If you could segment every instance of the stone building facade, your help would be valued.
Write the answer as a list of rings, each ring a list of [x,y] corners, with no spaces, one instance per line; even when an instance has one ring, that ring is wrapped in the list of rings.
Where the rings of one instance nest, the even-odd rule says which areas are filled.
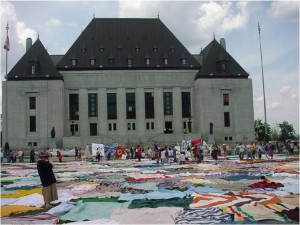
[[[27,40],[27,51],[7,75],[7,80],[3,82],[3,143],[8,142],[11,148],[45,148],[54,146],[66,148],[81,147],[91,143],[102,143],[108,145],[117,143],[121,145],[146,144],[151,145],[155,142],[162,144],[173,144],[181,141],[201,138],[210,143],[232,143],[255,140],[252,83],[248,73],[227,52],[224,39],[219,44],[215,39],[198,54],[192,55],[159,19],[100,19],[94,18],[76,40],[65,55],[49,55],[39,38],[31,45],[31,39]],[[56,136],[51,138],[51,131],[54,127]]]

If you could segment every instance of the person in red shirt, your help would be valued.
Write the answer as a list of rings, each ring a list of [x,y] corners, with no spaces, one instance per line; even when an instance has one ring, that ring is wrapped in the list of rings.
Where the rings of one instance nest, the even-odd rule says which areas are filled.
[[[59,160],[59,162],[62,162],[62,154],[58,149],[57,154],[57,156]]]
[[[159,149],[155,149],[154,157],[156,161],[157,165],[159,165],[160,157],[160,150]]]
[[[195,145],[194,151],[194,155],[197,160],[197,163],[201,163],[202,159],[201,161],[201,153],[200,149],[196,146]]]
[[[226,153],[227,150],[227,148],[226,144],[223,144],[222,149],[223,147],[224,156],[226,160],[227,151]]]
[[[141,161],[142,155],[142,150],[140,146],[137,146],[137,155],[138,161]]]

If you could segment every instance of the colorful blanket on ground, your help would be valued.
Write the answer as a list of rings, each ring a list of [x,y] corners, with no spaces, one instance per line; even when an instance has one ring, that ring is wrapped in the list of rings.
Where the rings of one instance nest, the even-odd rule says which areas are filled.
[[[128,209],[117,209],[113,210],[112,214],[110,219],[119,223],[120,224],[174,224],[174,220],[175,216],[183,209],[180,207],[161,207],[157,208],[150,208]]]
[[[264,181],[257,182],[249,185],[249,187],[254,188],[271,188],[276,189],[280,187],[284,187],[284,185],[280,183],[271,182],[267,180],[262,180]]]
[[[1,219],[1,224],[41,224],[57,224],[59,221],[59,217],[53,215],[48,213],[42,213],[40,214],[39,214],[31,216],[26,216],[10,217]]]
[[[278,212],[289,209],[289,207],[282,204],[281,205],[282,201],[277,197],[270,194],[262,193],[247,193],[241,192],[237,194],[229,193],[225,195],[219,194],[203,194],[193,193],[192,196],[194,197],[193,201],[189,207],[194,209],[199,208],[217,207],[225,212],[230,214],[234,214],[235,216],[234,220],[236,221],[253,220],[251,221],[265,220],[265,219],[281,221],[289,221],[287,216],[282,216],[275,213]]]
[[[236,221],[240,222],[246,220],[256,221],[265,220],[272,220],[284,222],[288,222],[289,220],[287,216],[282,216],[278,214],[276,214],[274,208],[264,206],[262,203],[259,203],[254,205],[252,204],[248,204],[240,206],[234,206],[222,207],[220,208],[223,212],[231,214],[234,214],[234,221]]]
[[[222,212],[219,208],[213,207],[208,207],[210,208],[194,209],[185,209],[180,212],[175,218],[175,224],[210,224],[227,223],[231,221],[232,221],[231,215]]]
[[[27,212],[40,210],[43,208],[34,207],[30,206],[14,205],[4,205],[6,206],[1,206],[1,217],[7,217],[12,215],[19,214]]]
[[[190,208],[200,208],[215,207],[236,206],[240,206],[251,203],[257,203],[259,202],[266,206],[267,205],[281,203],[281,200],[277,197],[270,194],[262,193],[252,193],[240,192],[237,194],[230,193],[226,194],[216,194],[218,193],[210,194],[199,194],[195,192],[191,196],[194,197],[193,201],[190,205]]]

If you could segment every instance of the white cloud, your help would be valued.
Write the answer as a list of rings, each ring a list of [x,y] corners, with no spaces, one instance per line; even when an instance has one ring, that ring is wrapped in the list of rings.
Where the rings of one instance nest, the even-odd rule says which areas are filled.
[[[23,45],[24,47],[26,44],[25,40],[28,38],[36,39],[37,35],[37,32],[35,30],[28,27],[27,28],[24,22],[17,22],[16,25],[16,32],[18,39],[18,43]]]
[[[272,110],[279,108],[280,104],[279,102],[272,102],[271,104],[267,106],[267,109]]]
[[[288,101],[289,99],[294,100],[298,100],[298,95],[296,92],[295,94],[296,88],[295,86],[287,85],[281,88],[279,92],[282,97],[283,97],[285,101]]]
[[[45,22],[45,24],[47,27],[54,26],[66,26],[75,27],[77,26],[76,22],[73,21],[69,22],[63,22],[60,20],[56,18],[53,18],[49,19],[49,20]]]
[[[248,2],[244,1],[237,3],[238,12],[233,12],[233,14],[229,14],[229,19],[226,17],[224,20],[224,27],[226,24],[227,31],[230,31],[234,29],[245,29],[247,26],[249,18],[249,14],[248,10],[249,6]]]
[[[272,2],[271,7],[269,10],[267,10],[269,16],[274,17],[272,18],[284,19],[290,21],[299,21],[299,2],[297,1],[274,1],[276,2]]]
[[[200,12],[200,16],[197,21],[197,28],[199,33],[210,33],[217,32],[218,35],[223,36],[227,33],[233,30],[238,29],[244,29],[247,25],[249,19],[248,6],[248,2],[234,2],[236,3],[228,2],[207,2],[209,3],[204,3],[200,6],[199,10]]]
[[[48,26],[58,26],[62,25],[62,23],[59,19],[55,18],[52,18],[46,22],[45,25]]]

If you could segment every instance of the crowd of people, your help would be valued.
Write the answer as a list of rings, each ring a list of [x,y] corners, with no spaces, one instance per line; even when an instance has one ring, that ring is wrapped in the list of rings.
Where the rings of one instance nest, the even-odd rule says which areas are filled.
[[[275,152],[282,153],[293,154],[294,148],[298,148],[290,141],[285,141],[285,142],[245,143],[237,143],[233,146],[231,148],[225,144],[220,145],[216,144],[209,144],[205,146],[201,144],[194,146],[189,146],[184,150],[180,150],[179,146],[171,145],[173,146],[160,146],[155,142],[153,151],[150,147],[142,148],[140,145],[132,146],[126,150],[126,159],[135,159],[139,161],[144,158],[155,160],[157,164],[163,165],[166,163],[173,162],[183,164],[188,160],[194,160],[198,163],[202,163],[205,154],[206,157],[211,156],[212,159],[217,160],[222,156],[226,157],[230,155],[238,155],[240,160],[245,160],[261,159],[263,155],[268,159],[273,159]],[[75,146],[75,161],[94,161],[94,159],[89,149],[89,145],[87,145],[85,149],[79,149]],[[17,150],[9,150],[6,155],[7,163],[24,162],[24,157],[25,155],[23,150],[15,151]],[[96,161],[101,161],[102,159],[111,160],[113,151],[109,150],[104,153],[97,149],[95,157]],[[39,152],[36,149],[32,149],[29,154],[29,162],[33,163],[37,162]],[[59,162],[62,162],[63,155],[60,150],[56,150],[56,152],[49,153],[51,157],[55,154]],[[2,163],[5,156],[1,150],[1,161]],[[50,150],[44,150],[44,152],[48,152]]]

